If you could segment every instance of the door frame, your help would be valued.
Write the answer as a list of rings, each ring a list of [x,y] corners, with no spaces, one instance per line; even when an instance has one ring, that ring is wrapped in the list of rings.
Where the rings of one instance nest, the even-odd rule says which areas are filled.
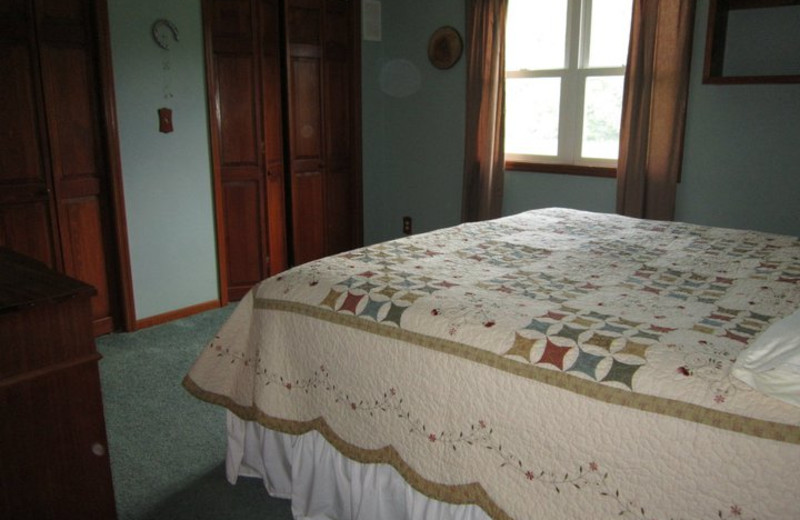
[[[110,279],[115,281],[117,287],[118,321],[116,325],[126,331],[136,330],[135,309],[123,185],[116,102],[114,86],[108,10],[107,0],[95,0],[94,5],[94,22],[97,32],[96,46],[101,105],[104,130],[102,135],[108,173],[107,197],[113,222],[110,226],[114,236],[114,243],[109,245],[114,272],[110,273]]]
[[[217,98],[218,99],[217,85],[214,75],[214,65],[211,14],[212,6],[210,0],[201,0],[201,9],[203,36],[207,107],[209,115],[209,132],[213,195],[216,242],[219,301],[222,307],[226,306],[230,301],[228,293],[229,284],[228,277],[228,257],[225,243],[227,239],[225,231],[222,178],[220,162],[221,147],[218,127],[219,122]]]

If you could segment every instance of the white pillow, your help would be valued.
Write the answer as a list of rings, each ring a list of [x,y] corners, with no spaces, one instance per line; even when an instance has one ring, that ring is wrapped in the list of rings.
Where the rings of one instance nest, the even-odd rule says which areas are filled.
[[[800,407],[800,308],[796,312],[772,325],[766,331],[756,338],[755,342],[743,350],[731,369],[734,376],[763,393]]]

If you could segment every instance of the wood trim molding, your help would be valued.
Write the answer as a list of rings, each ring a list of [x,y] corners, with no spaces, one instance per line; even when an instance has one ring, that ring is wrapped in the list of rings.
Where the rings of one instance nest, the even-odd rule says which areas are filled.
[[[224,306],[228,303],[228,292],[229,288],[227,251],[224,245],[226,240],[223,206],[223,191],[220,165],[221,147],[219,140],[219,111],[217,86],[213,56],[212,22],[213,16],[213,6],[211,0],[202,0],[202,15],[207,101],[209,126],[210,156],[211,160],[217,259],[218,269],[218,281],[220,304]]]
[[[587,166],[559,164],[539,163],[532,163],[516,161],[505,161],[505,170],[510,171],[523,171],[541,173],[550,173],[574,175],[597,177],[616,178],[616,168],[608,167]]]
[[[113,218],[112,224],[114,236],[113,248],[117,289],[118,323],[125,331],[132,331],[135,327],[135,307],[127,228],[118,127],[110,42],[109,17],[107,0],[98,0],[95,4],[94,16],[97,29],[98,72],[100,77],[103,115],[105,122],[105,145],[108,161],[109,201]]]
[[[362,76],[361,27],[361,2],[351,2],[352,16],[354,28],[351,32],[352,42],[352,68],[351,87],[353,91],[353,115],[354,121],[352,128],[354,133],[352,141],[353,151],[353,166],[355,170],[355,181],[352,188],[356,193],[353,198],[355,205],[353,209],[356,215],[355,222],[356,227],[353,247],[361,247],[364,243],[363,206],[363,170],[362,101],[362,95],[361,80]]]
[[[171,311],[157,315],[141,319],[136,322],[136,330],[147,328],[166,323],[179,319],[191,316],[203,312],[216,309],[222,306],[220,300],[214,300]]]

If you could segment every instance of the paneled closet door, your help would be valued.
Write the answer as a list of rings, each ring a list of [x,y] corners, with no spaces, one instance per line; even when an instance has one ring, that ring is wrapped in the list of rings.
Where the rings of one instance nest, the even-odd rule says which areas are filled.
[[[107,160],[96,43],[95,6],[91,0],[2,0],[2,12],[11,38],[2,37],[4,67],[1,82],[8,127],[15,129],[3,135],[1,152],[3,192],[0,242],[43,261],[68,275],[93,285],[98,293],[91,301],[95,333],[100,334],[114,330],[119,312],[116,265],[113,259],[113,219],[110,213],[108,179],[110,174]]]
[[[361,243],[361,175],[359,165],[359,132],[357,128],[356,114],[360,114],[358,105],[360,101],[353,80],[361,77],[353,63],[357,55],[353,52],[359,44],[358,37],[360,33],[351,2],[344,0],[326,0],[324,23],[323,102],[325,109],[324,131],[326,176],[325,188],[326,234],[326,254],[333,254],[354,248]]]
[[[261,83],[263,98],[263,108],[262,119],[265,136],[264,155],[266,170],[267,196],[267,219],[270,257],[269,274],[274,275],[287,269],[289,265],[287,243],[286,205],[283,127],[283,103],[281,61],[281,24],[279,0],[260,0],[259,5],[259,32],[261,40]]]
[[[358,42],[357,3],[340,0],[286,0],[287,84],[289,107],[288,125],[294,261],[298,264],[356,247],[361,241],[361,220],[360,149],[358,119],[360,101],[358,96],[359,70],[356,65]]]
[[[111,332],[114,328],[116,293],[113,283],[116,277],[108,252],[112,241],[111,219],[108,204],[108,166],[103,151],[99,91],[93,37],[92,2],[83,0],[37,0],[36,4],[43,89],[56,205],[58,213],[59,232],[64,262],[64,273],[94,286],[98,293],[91,301],[96,332]]]
[[[221,287],[227,300],[239,300],[254,284],[289,267],[358,245],[361,240],[361,212],[359,106],[357,91],[360,80],[357,55],[360,43],[357,18],[358,2],[340,0],[203,0],[207,73],[219,249]]]
[[[289,143],[292,219],[293,257],[295,264],[300,264],[325,256],[325,173],[323,129],[322,76],[324,6],[322,0],[286,0],[286,30],[287,77],[289,109]]]
[[[63,265],[55,226],[53,226],[55,212],[46,146],[47,139],[41,104],[41,82],[38,65],[38,51],[35,40],[33,12],[28,2],[3,0],[0,5],[0,107],[5,123],[0,136],[0,244],[37,259],[53,268],[61,269]]]
[[[208,83],[211,103],[212,145],[217,189],[218,229],[221,273],[228,300],[239,300],[254,285],[268,276],[286,268],[286,260],[282,146],[281,134],[280,39],[278,0],[205,0],[203,5],[206,30]]]

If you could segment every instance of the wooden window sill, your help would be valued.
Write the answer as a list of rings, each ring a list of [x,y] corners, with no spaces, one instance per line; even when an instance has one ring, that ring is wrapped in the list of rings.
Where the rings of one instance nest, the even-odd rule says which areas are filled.
[[[534,163],[515,161],[505,161],[505,171],[521,171],[562,174],[596,177],[616,178],[616,168],[612,167],[605,167],[578,165],[539,163]]]

